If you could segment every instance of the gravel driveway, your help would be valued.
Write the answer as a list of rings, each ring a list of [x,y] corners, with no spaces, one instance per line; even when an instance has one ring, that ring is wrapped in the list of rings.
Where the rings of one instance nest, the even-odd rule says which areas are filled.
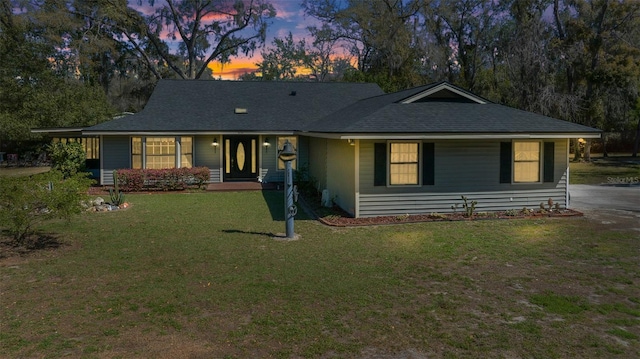
[[[600,222],[604,225],[610,226],[614,229],[632,229],[640,232],[640,186],[636,185],[630,186],[585,185],[570,185],[569,189],[570,197],[570,208],[583,212],[587,218]]]

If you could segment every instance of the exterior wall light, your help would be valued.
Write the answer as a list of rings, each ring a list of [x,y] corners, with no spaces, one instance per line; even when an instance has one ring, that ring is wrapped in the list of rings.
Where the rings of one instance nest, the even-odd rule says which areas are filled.
[[[216,137],[215,136],[211,144],[211,145],[214,149],[214,153],[216,153],[217,152],[218,144],[219,146],[218,142],[218,138]]]
[[[269,138],[267,137],[266,136],[263,143],[263,147],[265,147],[265,149],[268,153],[268,149],[271,145],[269,141]]]

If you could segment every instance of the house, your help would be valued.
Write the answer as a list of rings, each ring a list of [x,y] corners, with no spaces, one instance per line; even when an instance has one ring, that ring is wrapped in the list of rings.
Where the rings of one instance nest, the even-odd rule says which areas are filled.
[[[562,207],[568,207],[569,157],[569,139],[574,138],[600,138],[599,130],[496,104],[446,82],[441,82],[385,95],[376,84],[288,82],[243,82],[162,80],[157,85],[145,109],[138,113],[82,129],[82,137],[99,139],[100,183],[107,186],[113,183],[112,170],[123,168],[161,168],[203,166],[210,168],[211,182],[244,181],[282,182],[284,165],[277,157],[278,151],[287,139],[298,149],[298,157],[293,169],[304,170],[317,181],[319,191],[326,189],[335,203],[356,217],[411,214],[452,211],[451,206],[461,202],[461,194],[476,202],[478,211],[536,208],[550,198]]]

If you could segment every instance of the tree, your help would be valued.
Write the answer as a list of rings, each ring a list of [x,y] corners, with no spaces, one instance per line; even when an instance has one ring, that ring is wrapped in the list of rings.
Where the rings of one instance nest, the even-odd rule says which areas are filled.
[[[153,14],[145,15],[129,7],[118,7],[122,13],[118,16],[111,12],[109,19],[115,19],[117,28],[122,34],[131,50],[136,52],[158,79],[163,78],[162,66],[166,66],[175,75],[184,79],[198,79],[209,71],[208,64],[215,59],[223,63],[229,62],[231,57],[240,53],[249,54],[265,41],[267,25],[267,20],[275,16],[274,6],[263,0],[166,0],[165,4],[157,8]],[[178,45],[174,52],[168,41],[177,41]],[[100,0],[108,3],[112,0]]]
[[[554,91],[555,71],[553,64],[550,60],[549,47],[553,35],[551,25],[543,19],[543,15],[550,4],[551,0],[513,0],[501,3],[503,20],[496,36],[497,61],[499,65],[493,66],[494,86],[498,88],[499,100],[514,107],[546,115],[551,115],[557,98]]]
[[[420,32],[417,14],[419,9],[420,1],[415,0],[403,1],[382,0],[378,1],[363,1],[351,0],[343,2],[338,2],[330,0],[316,1],[307,0],[302,3],[306,13],[320,20],[326,32],[330,28],[334,39],[339,39],[356,60],[358,70],[364,74],[362,77],[369,81],[375,81],[388,91],[404,88],[421,83],[422,79],[419,72],[419,54],[423,52],[419,47],[421,43],[416,40],[416,34]]]
[[[104,93],[98,86],[85,83],[77,77],[65,59],[62,37],[54,36],[56,31],[50,26],[51,14],[41,14],[50,9],[39,7],[30,7],[21,12],[15,11],[15,4],[7,0],[1,0],[0,5],[4,11],[0,15],[0,141],[23,141],[40,138],[30,133],[30,129],[36,127],[55,127],[92,125],[109,119],[113,112],[107,101]]]
[[[481,69],[487,65],[487,56],[491,55],[494,50],[492,40],[488,35],[496,25],[495,6],[492,0],[442,0],[432,2],[423,7],[422,11],[439,50],[443,52],[439,59],[446,61],[445,67],[450,81],[458,83],[475,92],[476,76]]]
[[[295,79],[298,71],[306,62],[307,57],[305,39],[294,42],[291,31],[284,39],[275,38],[272,43],[273,47],[269,49],[262,51],[262,61],[256,64],[258,67],[258,72],[262,74],[262,80],[270,81],[275,80],[288,80]]]
[[[320,82],[327,80],[330,75],[339,76],[336,72],[336,66],[341,59],[336,55],[335,50],[338,40],[330,26],[323,24],[322,27],[311,26],[307,28],[313,40],[311,46],[307,48],[307,55],[304,62],[305,67],[309,69],[313,77]]]
[[[588,0],[554,0],[554,15],[559,51],[556,55],[565,71],[566,84],[565,89],[579,104],[579,108],[576,112],[576,121],[582,124],[607,129],[618,127],[616,123],[628,121],[630,112],[637,98],[640,54],[638,47],[633,45],[632,38],[637,33],[640,26],[640,3],[632,1]],[[590,161],[590,140],[586,140],[584,160]],[[580,159],[580,152],[576,151],[575,159]]]

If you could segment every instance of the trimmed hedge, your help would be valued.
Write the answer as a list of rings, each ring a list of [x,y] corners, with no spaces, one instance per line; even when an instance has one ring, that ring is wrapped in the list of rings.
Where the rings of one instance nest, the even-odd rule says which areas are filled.
[[[196,167],[192,168],[156,169],[120,169],[116,171],[114,181],[117,180],[121,191],[131,192],[151,190],[161,190],[166,191],[183,190],[189,188],[204,188],[205,184],[209,181],[210,176],[208,167]]]

